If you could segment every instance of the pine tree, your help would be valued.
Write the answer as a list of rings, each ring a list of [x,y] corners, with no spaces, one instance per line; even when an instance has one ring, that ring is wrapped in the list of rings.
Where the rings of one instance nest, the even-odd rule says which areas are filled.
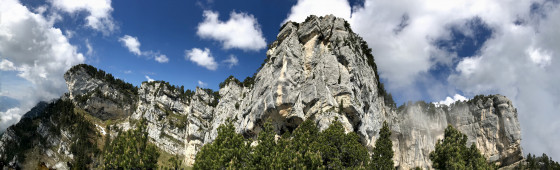
[[[224,168],[240,169],[249,165],[250,157],[250,147],[247,142],[242,135],[235,132],[235,128],[231,122],[230,122],[225,125],[221,125],[218,129],[218,135],[214,141],[210,144],[204,145],[195,158],[195,163],[193,166],[194,169],[226,169]]]
[[[308,119],[298,126],[294,131],[292,135],[293,137],[292,147],[294,151],[300,153],[302,156],[303,161],[306,167],[311,168],[315,168],[322,167],[322,160],[319,153],[320,145],[318,139],[319,134],[320,134],[319,130],[312,120]]]
[[[432,167],[436,169],[456,169],[460,170],[469,169],[496,169],[487,163],[485,158],[481,155],[479,150],[473,144],[470,148],[466,148],[467,136],[463,134],[452,126],[449,124],[444,133],[444,140],[438,140],[436,144],[435,149],[429,156],[432,161]]]
[[[263,130],[258,134],[258,145],[254,148],[254,152],[252,154],[252,166],[257,169],[272,169],[272,165],[275,157],[277,153],[276,148],[277,146],[274,138],[276,134],[272,125],[269,121],[263,126]]]
[[[104,155],[104,159],[105,169],[153,169],[157,168],[157,160],[160,155],[155,145],[148,142],[148,133],[146,127],[146,121],[147,120],[143,119],[136,124],[137,128],[135,129],[120,133],[111,143],[106,151]]]
[[[394,169],[394,163],[392,159],[393,159],[394,153],[392,149],[392,142],[390,138],[391,134],[388,123],[384,121],[379,133],[379,138],[375,143],[375,147],[373,150],[371,166],[371,169],[384,169],[382,170],[390,169]]]

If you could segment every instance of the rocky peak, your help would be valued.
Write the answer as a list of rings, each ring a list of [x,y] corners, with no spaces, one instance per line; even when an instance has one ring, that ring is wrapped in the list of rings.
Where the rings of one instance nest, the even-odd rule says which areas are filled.
[[[65,73],[64,77],[67,83],[68,89],[69,90],[68,97],[72,100],[75,105],[80,106],[85,110],[89,112],[94,116],[103,120],[121,118],[131,115],[135,108],[138,92],[136,87],[119,79],[115,79],[112,75],[107,73],[92,66],[84,64],[80,64],[73,67]]]

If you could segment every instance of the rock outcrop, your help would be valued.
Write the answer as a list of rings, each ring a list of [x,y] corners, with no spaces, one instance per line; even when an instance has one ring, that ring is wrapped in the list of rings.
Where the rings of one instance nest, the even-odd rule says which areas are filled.
[[[85,65],[78,67],[74,67],[65,73],[64,77],[68,87],[69,98],[74,101],[74,104],[84,109],[94,116],[104,120],[128,117],[133,113],[137,99],[136,95],[136,89],[131,87],[127,88],[122,80],[115,80],[112,75],[107,74],[103,71],[97,71],[97,69],[91,66]]]
[[[322,131],[335,119],[342,123],[347,132],[356,132],[360,137],[363,144],[372,150],[383,121],[387,121],[391,125],[395,165],[400,169],[419,167],[430,169],[431,163],[428,156],[438,139],[442,139],[445,128],[449,123],[468,136],[468,144],[474,143],[489,160],[503,166],[509,165],[522,159],[520,127],[517,118],[517,111],[505,96],[493,95],[482,97],[478,96],[468,102],[457,102],[449,106],[438,106],[421,102],[413,103],[397,108],[385,103],[386,92],[380,84],[374,59],[365,41],[352,31],[348,23],[342,19],[328,15],[324,17],[309,16],[304,23],[288,22],[282,26],[276,40],[269,46],[265,62],[249,83],[242,83],[232,77],[228,78],[218,92],[198,88],[192,91],[177,87],[161,81],[145,82],[138,88],[131,88],[106,75],[92,72],[90,66],[76,66],[64,75],[68,85],[69,93],[62,97],[69,99],[80,109],[101,120],[114,120],[113,126],[123,129],[131,128],[133,122],[143,118],[147,120],[149,137],[161,150],[173,155],[183,155],[185,164],[192,165],[196,154],[204,144],[210,143],[216,138],[218,126],[228,121],[233,123],[237,131],[249,139],[258,135],[264,123],[270,120],[279,134],[292,130],[305,120],[313,120]],[[9,130],[2,136],[2,141],[8,141],[14,137]],[[105,133],[105,128],[97,128],[101,133]],[[113,130],[108,132],[113,136],[117,132]]]

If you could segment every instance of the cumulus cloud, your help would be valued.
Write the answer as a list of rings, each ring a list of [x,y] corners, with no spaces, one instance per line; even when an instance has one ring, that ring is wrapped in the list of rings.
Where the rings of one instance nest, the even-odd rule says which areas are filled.
[[[454,98],[448,97],[444,100],[438,102],[434,102],[435,104],[439,106],[440,105],[445,105],[449,106],[451,104],[456,102],[457,101],[464,101],[468,100],[467,98],[459,94],[456,94],[452,97]]]
[[[165,55],[158,53],[160,52],[146,51],[141,51],[140,48],[141,44],[138,39],[138,38],[133,36],[127,35],[122,36],[124,37],[119,38],[119,40],[122,44],[124,46],[132,53],[138,56],[143,56],[148,58],[152,58],[159,63],[167,63],[170,59]]]
[[[207,85],[208,84],[199,80],[198,81],[198,86],[201,88],[205,88]]]
[[[17,123],[25,111],[23,111],[19,108],[17,107],[13,107],[15,108],[11,108],[4,112],[0,112],[0,128],[2,132],[6,130],[10,125]]]
[[[87,26],[95,30],[103,32],[106,35],[111,33],[117,29],[117,28],[110,13],[114,10],[111,6],[111,0],[78,0],[80,1],[72,0],[49,0],[49,1],[55,9],[71,14],[76,14],[76,13],[84,11],[88,13],[88,16],[85,18],[87,22]]]
[[[19,89],[1,89],[8,91],[16,91],[19,93],[10,93],[11,97],[19,100],[20,104],[17,108],[13,108],[5,112],[1,112],[2,122],[0,127],[4,128],[18,121],[19,117],[40,101],[44,101],[59,97],[67,90],[63,75],[67,69],[76,64],[83,63],[85,59],[84,55],[77,51],[77,47],[69,43],[67,38],[63,35],[61,30],[54,27],[52,20],[51,20],[31,11],[16,0],[0,0],[0,41],[0,56],[2,59],[0,63],[0,72],[3,74],[14,74],[23,80],[12,80],[9,78],[8,82],[21,82],[19,86],[9,86]]]
[[[155,80],[151,78],[147,75],[145,75],[146,80],[149,82],[151,82]]]
[[[350,5],[347,0],[298,0],[297,4],[292,7],[288,17],[284,20],[282,24],[288,21],[302,22],[310,15],[322,16],[330,14],[343,18],[347,20],[350,19],[351,13],[351,9]]]
[[[236,56],[234,55],[230,55],[229,58],[223,61],[225,63],[228,65],[228,68],[232,68],[234,66],[238,65],[238,61],[239,62]]]
[[[12,62],[9,61],[5,59],[2,59],[0,62],[0,70],[5,71],[12,71],[17,70],[17,69]]]
[[[224,49],[239,48],[237,49],[257,51],[266,47],[266,42],[262,34],[262,32],[256,18],[252,15],[245,13],[238,13],[234,11],[230,13],[230,17],[228,21],[220,21],[218,18],[219,14],[216,12],[207,10],[203,12],[204,21],[198,24],[197,35],[203,38],[216,40],[221,42]]]
[[[200,66],[202,66],[208,69],[209,70],[216,70],[218,66],[218,63],[216,63],[213,56],[208,48],[206,48],[202,50],[198,48],[194,48],[190,50],[185,50],[185,59],[193,62]]]
[[[137,38],[129,35],[124,35],[123,37],[119,38],[119,41],[132,53],[138,56],[142,55],[142,53],[140,50],[140,45],[141,45]]]
[[[155,58],[156,61],[160,63],[167,63],[169,60],[166,55],[157,55]]]
[[[365,0],[363,4],[349,8],[342,2],[338,5],[320,4],[321,8],[328,9],[325,13],[342,13],[337,16],[348,19],[354,31],[364,38],[372,49],[381,77],[385,82],[387,88],[406,100],[415,99],[429,99],[437,101],[444,97],[460,93],[466,96],[498,93],[509,97],[518,109],[523,138],[522,145],[525,153],[529,152],[539,154],[544,152],[553,157],[560,157],[560,146],[553,142],[560,141],[560,136],[555,134],[560,131],[560,78],[560,64],[558,60],[560,40],[560,9],[558,1],[541,0],[508,2],[500,1],[476,0],[395,1]],[[310,14],[324,15],[313,11],[315,6],[303,4],[322,3],[314,0],[299,0],[285,20],[301,21]],[[475,40],[474,44],[479,44],[480,48],[467,56],[460,56],[461,44],[457,33]],[[491,35],[486,38],[477,37],[480,26],[487,27]],[[440,41],[455,42],[450,46],[441,46]]]

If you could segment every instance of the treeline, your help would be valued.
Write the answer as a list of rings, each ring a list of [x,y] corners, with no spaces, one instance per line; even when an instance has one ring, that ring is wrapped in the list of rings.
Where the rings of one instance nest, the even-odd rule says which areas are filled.
[[[265,123],[262,130],[258,135],[256,141],[247,140],[240,134],[236,134],[234,125],[230,123],[218,127],[218,135],[214,142],[204,145],[195,158],[194,169],[394,169],[392,143],[390,138],[391,134],[388,123],[384,122],[380,131],[371,155],[365,147],[360,143],[360,139],[356,133],[352,132],[345,134],[342,124],[336,120],[325,130],[321,132],[312,121],[306,120],[292,132],[286,132],[279,138],[275,138],[276,134],[271,123]],[[445,129],[444,138],[436,143],[435,150],[428,155],[432,163],[432,168],[439,169],[455,169],[464,170],[471,169],[480,170],[497,169],[497,166],[487,162],[486,159],[474,145],[467,147],[467,136],[463,134],[450,125]],[[414,169],[421,169],[419,166]],[[257,146],[252,146],[252,142]]]
[[[231,82],[233,82],[239,86],[244,87],[249,87],[249,88],[253,87],[254,83],[254,79],[256,75],[256,74],[251,77],[246,77],[243,81],[243,82],[240,81],[232,75],[231,75],[222,82],[219,85],[220,89],[224,87],[230,83]],[[264,63],[263,64],[264,66]]]
[[[109,133],[107,133],[103,156],[104,163],[103,166],[104,169],[157,169],[157,161],[160,155],[155,145],[149,142],[149,139],[146,124],[146,120],[142,119],[136,123],[136,129],[133,129],[123,132],[117,129],[118,133],[117,137],[111,141]],[[107,129],[110,130],[109,126]]]
[[[345,134],[342,124],[338,121],[333,121],[331,125],[325,130],[321,132],[312,121],[308,120],[304,122],[292,132],[285,132],[280,138],[275,139],[276,132],[270,122],[265,124],[257,139],[258,146],[251,146],[251,142],[235,132],[235,127],[230,123],[222,125],[218,128],[218,137],[210,144],[204,145],[197,155],[195,159],[194,169],[222,169],[226,168],[239,169],[338,169],[344,168],[375,169],[393,168],[392,155],[393,157],[392,145],[389,138],[390,132],[387,124],[385,122],[380,141],[390,142],[378,146],[389,146],[375,149],[374,155],[370,156],[366,147],[361,144],[359,136],[353,132]]]
[[[543,153],[541,156],[537,157],[533,154],[529,153],[526,157],[525,161],[520,163],[515,169],[524,170],[531,170],[535,169],[542,170],[560,170],[560,164],[547,155]]]

